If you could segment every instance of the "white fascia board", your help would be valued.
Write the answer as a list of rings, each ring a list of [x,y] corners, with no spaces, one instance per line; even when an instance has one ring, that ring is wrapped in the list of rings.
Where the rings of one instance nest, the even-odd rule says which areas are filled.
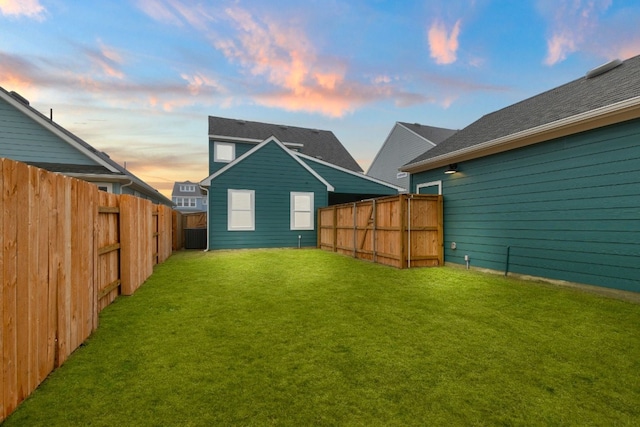
[[[323,165],[352,175],[378,184],[383,185],[398,191],[406,191],[406,189],[392,184],[367,175],[350,170],[342,167],[316,158],[311,156],[300,153],[295,153],[295,155],[311,161],[319,163]]]
[[[209,136],[210,139],[216,139],[224,141],[228,141],[247,142],[259,144],[259,143],[263,142],[263,140],[251,138],[236,137],[223,135],[216,135],[214,134]]]
[[[105,167],[112,172],[120,172],[120,171],[100,157],[61,131],[48,120],[37,114],[31,109],[34,108],[23,104],[19,101],[13,98],[10,94],[6,94],[4,91],[0,91],[0,96],[6,101],[16,108],[21,112],[29,117],[61,139],[66,142],[86,156],[100,165]]]
[[[221,140],[221,142],[228,141],[243,142],[254,143],[258,144],[264,141],[260,139],[249,138],[237,137],[221,135],[209,135],[209,139],[214,139]],[[298,147],[304,147],[304,144],[300,143],[288,142],[282,142],[285,146]]]
[[[472,155],[477,152],[479,153],[488,149],[501,147],[525,138],[568,127],[608,116],[640,106],[640,96],[622,101],[562,119],[488,141],[462,149],[431,158],[402,167],[398,170],[414,173],[426,170],[429,170],[429,166],[433,165],[437,167],[447,163],[455,163],[458,158],[467,155]],[[532,145],[543,141],[537,141],[526,145]]]
[[[327,187],[327,191],[334,192],[334,187],[323,178],[315,171],[297,157],[296,154],[286,147],[277,138],[272,136],[259,144],[244,154],[200,182],[200,186],[208,187],[211,185],[211,181],[256,152],[270,142],[274,142],[286,153],[302,166],[317,179]]]
[[[99,180],[107,182],[119,182],[132,181],[132,179],[125,175],[100,174],[71,173],[57,172],[66,176],[83,179]]]
[[[401,126],[405,129],[413,134],[419,138],[430,144],[434,147],[437,145],[423,136],[417,133],[411,129],[398,122],[397,124]]]

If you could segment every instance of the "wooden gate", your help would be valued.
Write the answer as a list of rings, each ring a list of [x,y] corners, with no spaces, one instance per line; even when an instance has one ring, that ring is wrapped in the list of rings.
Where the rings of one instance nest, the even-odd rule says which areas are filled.
[[[442,195],[433,195],[404,194],[396,196],[386,197],[326,207],[318,210],[318,248],[400,268],[440,266],[444,264],[443,238],[443,206]]]

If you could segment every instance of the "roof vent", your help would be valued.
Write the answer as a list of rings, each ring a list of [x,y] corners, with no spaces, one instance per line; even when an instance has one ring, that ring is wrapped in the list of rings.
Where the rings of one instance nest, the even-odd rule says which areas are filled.
[[[318,134],[321,132],[317,129],[312,129],[312,132],[316,134]]]
[[[246,122],[245,120],[237,120],[237,124],[243,125],[247,123]]]
[[[619,59],[615,59],[597,67],[590,70],[585,75],[586,79],[590,79],[596,77],[605,73],[621,65],[622,61]]]
[[[283,130],[288,130],[288,127],[284,125],[280,125],[279,128]]]
[[[11,96],[23,104],[29,106],[30,104],[30,102],[25,98],[16,92],[15,91],[11,91],[10,94]]]

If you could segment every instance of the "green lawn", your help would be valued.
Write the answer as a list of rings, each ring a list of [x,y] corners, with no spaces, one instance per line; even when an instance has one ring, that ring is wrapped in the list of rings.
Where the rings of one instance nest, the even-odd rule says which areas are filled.
[[[4,426],[64,426],[355,425],[470,425],[640,425],[640,305],[551,286],[451,268],[397,270],[315,250],[265,250],[225,252],[181,252],[156,268],[154,274],[133,297],[121,297],[101,314],[99,330],[6,421]]]

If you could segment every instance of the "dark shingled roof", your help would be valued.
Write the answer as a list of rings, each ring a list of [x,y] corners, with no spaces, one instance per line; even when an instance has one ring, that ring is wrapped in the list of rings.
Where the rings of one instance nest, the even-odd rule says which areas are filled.
[[[632,98],[640,96],[640,55],[625,61],[620,65],[602,74],[589,78],[585,76],[573,81],[484,116],[433,148],[427,151],[410,162],[404,167],[486,142],[560,120]]]
[[[305,128],[226,118],[209,116],[209,135],[237,138],[245,138],[261,142],[269,137],[273,136],[283,143],[294,143],[303,144],[303,147],[291,147],[309,156],[318,158],[326,162],[357,172],[362,172],[361,168],[355,160],[331,131]]]
[[[438,144],[446,139],[450,137],[458,131],[456,130],[436,127],[424,125],[417,123],[397,122],[419,135],[435,144]]]

